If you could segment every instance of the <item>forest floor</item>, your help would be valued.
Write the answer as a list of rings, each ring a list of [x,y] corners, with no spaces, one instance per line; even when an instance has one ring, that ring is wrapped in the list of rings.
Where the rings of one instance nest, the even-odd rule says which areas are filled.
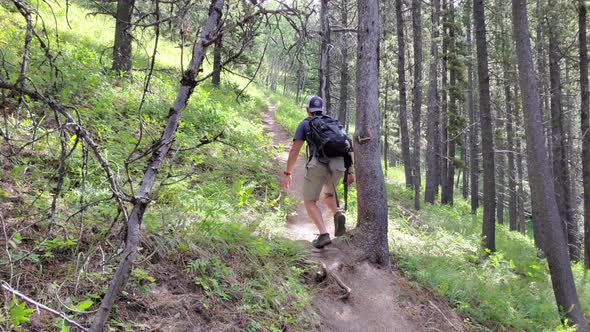
[[[414,288],[409,281],[394,269],[392,274],[365,262],[350,266],[341,267],[337,262],[345,261],[343,248],[347,245],[345,240],[340,239],[320,250],[312,247],[310,242],[318,231],[307,215],[301,198],[302,186],[305,170],[305,158],[299,157],[293,175],[293,182],[288,195],[300,202],[285,224],[285,234],[292,240],[302,242],[308,252],[309,260],[322,264],[330,270],[337,271],[337,275],[351,290],[349,297],[341,300],[342,288],[331,278],[325,279],[330,281],[321,283],[312,301],[315,311],[321,319],[319,330],[324,331],[405,331],[409,332],[428,331],[469,331],[461,319],[445,301],[438,299],[428,290]],[[285,165],[292,140],[291,135],[274,119],[275,107],[271,105],[268,112],[263,113],[262,118],[266,130],[272,134],[273,143],[277,146],[283,146],[284,150],[275,157],[280,165]],[[328,230],[333,234],[333,220],[331,214],[325,207],[321,207]]]

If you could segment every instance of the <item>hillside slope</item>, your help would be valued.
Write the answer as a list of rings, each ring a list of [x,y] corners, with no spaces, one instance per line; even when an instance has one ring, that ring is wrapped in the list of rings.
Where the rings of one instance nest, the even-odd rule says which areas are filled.
[[[140,255],[125,289],[114,310],[109,325],[111,330],[214,331],[251,331],[310,330],[314,315],[308,307],[311,294],[304,277],[303,253],[299,246],[276,237],[274,227],[282,221],[290,205],[281,202],[281,194],[272,174],[274,150],[257,114],[267,106],[261,93],[252,88],[237,102],[237,95],[246,82],[229,74],[220,88],[205,84],[196,88],[179,128],[175,143],[158,179],[152,199],[144,218]],[[0,280],[36,301],[62,312],[84,326],[88,326],[118,263],[125,234],[123,218],[112,196],[104,171],[93,150],[80,139],[63,118],[41,103],[25,98],[20,100],[3,89],[0,98],[3,137],[0,146],[0,219],[2,226],[0,261]],[[116,181],[132,197],[174,97],[180,75],[179,50],[172,41],[161,41],[154,71],[144,97],[149,59],[138,51],[134,59],[137,69],[130,78],[106,70],[115,21],[105,16],[89,15],[91,10],[72,3],[65,7],[39,3],[39,15],[46,21],[55,14],[55,24],[47,24],[43,36],[53,57],[53,69],[45,60],[45,50],[33,39],[26,85],[52,97],[69,107],[76,120],[98,144],[98,152],[108,162]],[[0,310],[1,330],[32,331],[67,331],[69,323],[4,290]],[[19,13],[2,3],[0,10],[3,71],[0,79],[14,82],[18,76],[27,24]],[[145,33],[140,41],[146,46],[153,45],[152,35]]]

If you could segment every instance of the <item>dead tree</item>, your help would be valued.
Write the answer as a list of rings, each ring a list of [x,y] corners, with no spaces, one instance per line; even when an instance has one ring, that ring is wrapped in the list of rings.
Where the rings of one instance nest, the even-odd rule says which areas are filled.
[[[126,282],[136,256],[136,250],[139,243],[140,229],[144,214],[150,201],[150,194],[162,163],[175,139],[175,135],[180,119],[190,97],[196,86],[196,78],[201,66],[208,47],[213,41],[213,34],[218,27],[221,18],[224,0],[214,0],[209,10],[209,17],[203,28],[200,38],[194,46],[192,59],[183,75],[180,88],[174,104],[170,109],[166,126],[158,143],[158,148],[154,150],[140,186],[133,201],[133,206],[127,226],[127,233],[126,246],[117,269],[95,317],[90,331],[97,332],[103,331],[113,305]]]

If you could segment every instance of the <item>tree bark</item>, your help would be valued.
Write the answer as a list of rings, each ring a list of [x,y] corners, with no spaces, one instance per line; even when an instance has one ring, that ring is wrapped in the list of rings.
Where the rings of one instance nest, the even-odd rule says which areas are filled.
[[[504,224],[505,179],[505,157],[504,153],[505,149],[504,143],[503,132],[505,130],[504,125],[502,108],[500,106],[496,115],[496,134],[494,139],[496,148],[499,152],[493,154],[496,156],[495,167],[497,171],[496,184],[496,219],[499,224]]]
[[[520,135],[517,135],[516,140],[516,152],[517,156],[516,161],[517,166],[518,182],[518,194],[517,198],[518,220],[518,224],[519,230],[523,235],[526,233],[525,214],[524,204],[525,198],[524,182],[523,157],[524,152],[521,145],[521,139]],[[515,120],[520,132],[522,118],[520,110],[518,82],[514,87],[515,98],[514,117]]]
[[[212,80],[212,84],[215,86],[219,86],[221,81],[221,73],[222,69],[221,54],[222,43],[222,39],[221,37],[216,40],[215,45],[213,52],[213,65]]]
[[[420,160],[421,138],[421,118],[422,96],[422,34],[421,0],[412,0],[412,16],[413,38],[414,64],[413,106],[412,116],[413,130],[413,145],[412,168],[414,191],[414,206],[416,210],[420,210],[420,198],[421,176]]]
[[[425,196],[424,200],[429,203],[434,204],[435,196],[437,195],[440,178],[440,111],[438,101],[438,64],[439,60],[438,56],[439,48],[438,48],[440,8],[440,0],[433,0],[432,17],[432,32],[430,53],[432,59],[430,64],[429,73],[428,108],[427,137],[427,153],[426,158],[427,166],[426,179]]]
[[[217,28],[221,18],[224,0],[214,0],[209,10],[208,20],[203,28],[201,36],[194,49],[191,61],[181,80],[181,85],[174,104],[169,111],[167,123],[159,141],[159,148],[153,152],[152,156],[148,163],[145,173],[135,197],[132,211],[128,220],[126,246],[121,256],[121,260],[100,306],[94,318],[90,331],[97,332],[103,331],[113,305],[119,294],[123,289],[136,256],[136,249],[139,243],[140,228],[144,214],[150,202],[150,194],[162,163],[175,139],[175,134],[183,112],[196,85],[196,77],[202,64],[208,45],[213,33]]]
[[[358,223],[353,236],[353,242],[360,250],[364,258],[383,267],[388,270],[391,268],[387,237],[388,222],[387,215],[387,200],[379,150],[380,125],[379,102],[379,77],[378,73],[380,24],[379,13],[379,4],[377,0],[359,0],[357,4],[358,8],[357,59],[357,106],[356,127],[354,135],[355,165],[355,174],[357,175]]]
[[[296,94],[295,99],[296,97],[296,101],[298,104],[301,98],[301,93],[303,89],[303,77],[304,73],[303,72],[303,64],[300,60],[298,63],[297,76],[296,90]],[[344,124],[346,122],[340,122]]]
[[[449,83],[448,88],[449,102],[447,107],[446,118],[447,125],[446,134],[447,132],[446,140],[447,154],[444,160],[446,167],[445,181],[443,182],[443,186],[441,199],[441,203],[452,205],[454,201],[455,156],[456,154],[457,139],[460,135],[459,125],[457,119],[460,117],[458,105],[459,94],[458,79],[457,79],[460,62],[458,59],[458,51],[456,43],[456,35],[454,17],[455,8],[452,0],[447,6],[447,11],[446,19],[448,28],[447,57],[447,65],[450,65],[449,74]]]
[[[477,120],[477,111],[475,106],[474,87],[473,76],[474,78],[473,67],[473,62],[472,57],[473,53],[472,48],[472,22],[470,18],[471,14],[471,8],[467,8],[466,31],[466,42],[469,56],[469,60],[467,69],[468,73],[468,96],[469,118],[469,158],[470,180],[471,185],[470,192],[471,213],[476,214],[479,204],[479,160],[478,137],[479,126]],[[471,1],[467,1],[467,6],[471,7]]]
[[[512,99],[510,87],[510,75],[508,74],[510,71],[510,60],[508,55],[511,50],[510,50],[505,43],[504,56],[504,90],[506,106],[506,116],[507,114],[506,124],[508,164],[508,177],[509,205],[508,209],[509,215],[509,226],[511,231],[518,231],[517,211],[518,207],[516,187],[516,173],[514,153],[515,146],[514,143],[514,135],[513,122],[516,117],[513,112],[512,103]]]
[[[321,35],[320,58],[319,79],[320,81],[318,95],[322,98],[325,109],[330,116],[333,116],[331,107],[330,88],[331,83],[330,80],[330,60],[329,49],[331,46],[331,39],[329,19],[329,0],[321,0],[320,16],[321,24]]]
[[[440,153],[439,159],[440,167],[440,177],[439,181],[441,189],[441,204],[449,204],[448,193],[448,187],[453,185],[448,183],[448,167],[449,163],[448,156],[448,73],[448,46],[449,42],[448,29],[448,0],[442,0],[442,6],[441,18],[442,22],[442,45],[441,78],[440,101],[441,109],[440,122],[441,126]]]
[[[342,58],[340,72],[339,110],[338,115],[338,119],[342,124],[346,124],[348,120],[347,117],[349,86],[349,82],[350,80],[349,75],[348,56],[349,58],[348,49],[348,39],[345,32],[342,32],[341,39],[342,47],[341,52]],[[348,0],[342,0],[341,9],[341,22],[343,29],[348,26]]]
[[[517,50],[520,86],[523,97],[523,106],[526,123],[526,136],[529,174],[533,205],[537,206],[538,217],[544,232],[546,254],[559,314],[568,319],[568,323],[577,325],[578,331],[587,331],[588,327],[581,309],[569,260],[565,235],[559,219],[559,214],[555,198],[555,194],[543,131],[543,124],[541,114],[539,110],[539,98],[531,53],[526,6],[526,0],[512,0],[512,19],[514,36]]]
[[[112,70],[118,71],[129,72],[132,70],[132,35],[131,31],[132,27],[132,17],[135,0],[119,0],[117,4],[117,8],[115,32],[115,38],[113,52],[113,57]]]
[[[483,164],[484,189],[483,198],[484,202],[483,211],[483,218],[482,235],[484,248],[492,252],[495,252],[495,184],[494,161],[494,151],[493,132],[491,114],[489,82],[488,65],[488,57],[486,41],[485,18],[483,0],[474,0],[473,7],[473,11],[476,41],[478,69],[480,118],[481,128],[481,140]]]
[[[411,165],[409,141],[409,135],[407,121],[407,101],[405,75],[405,49],[404,26],[402,11],[403,11],[402,0],[395,0],[398,50],[398,62],[397,66],[398,76],[399,102],[399,122],[401,138],[401,149],[403,162],[404,166],[406,187],[412,187],[412,169]]]
[[[469,177],[468,175],[469,163],[468,154],[469,156],[468,146],[467,141],[468,143],[468,138],[467,134],[464,134],[462,139],[464,144],[461,146],[462,176],[462,195],[463,199],[467,200],[469,196]]]
[[[586,20],[587,16],[587,8],[584,0],[579,0],[578,6],[579,42],[580,73],[581,107],[580,125],[582,136],[582,167],[584,214],[584,265],[586,269],[590,269],[590,93],[588,81],[588,56]]]
[[[505,117],[508,113],[509,103],[509,93],[506,95],[506,87],[509,82],[504,82],[504,90],[506,107],[498,106],[495,121],[495,134],[494,141],[497,152],[495,154],[496,182],[496,219],[498,224],[504,224],[505,199],[506,195],[506,161],[507,157],[505,152],[506,150],[506,141],[505,136],[506,126]],[[499,39],[504,78],[507,78],[507,66],[504,65],[507,49],[505,40],[510,37],[505,32],[504,17],[501,15],[496,15],[497,19],[496,26],[499,26],[499,34],[496,39]],[[496,1],[496,11],[502,11],[502,0]]]
[[[389,135],[388,114],[393,112],[393,110],[390,110],[389,95],[389,90],[390,86],[389,79],[386,79],[384,88],[385,92],[384,95],[384,110],[382,119],[383,125],[382,124],[383,132],[383,153],[382,151],[383,157],[383,162],[385,170],[385,174],[387,174],[389,163],[390,165],[389,154]]]

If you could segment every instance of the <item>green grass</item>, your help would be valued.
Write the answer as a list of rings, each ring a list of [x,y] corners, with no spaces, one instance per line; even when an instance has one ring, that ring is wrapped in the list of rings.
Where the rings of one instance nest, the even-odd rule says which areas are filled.
[[[276,117],[279,122],[289,133],[293,135],[298,125],[301,121],[307,117],[307,115],[304,104],[298,106],[292,99],[274,94],[273,93],[270,97],[271,102],[277,107],[276,112]]]
[[[226,75],[219,89],[206,83],[196,88],[179,126],[173,149],[161,169],[151,202],[144,217],[145,236],[149,239],[161,238],[155,248],[171,257],[178,256],[179,268],[203,258],[190,273],[212,307],[222,309],[231,306],[233,311],[247,319],[250,330],[278,331],[285,327],[305,330],[312,315],[308,308],[311,292],[302,282],[302,251],[290,242],[279,239],[279,225],[284,222],[289,206],[285,204],[275,178],[274,148],[257,115],[267,107],[264,93],[252,85],[237,102],[237,94],[247,82],[238,76]],[[72,111],[97,142],[124,190],[130,192],[127,175],[136,190],[146,164],[146,157],[130,164],[128,175],[124,168],[125,160],[139,142],[139,152],[145,151],[158,139],[179,86],[179,51],[172,42],[161,40],[154,73],[142,114],[138,110],[146,72],[137,69],[130,78],[110,72],[110,49],[114,33],[114,19],[104,16],[89,16],[87,10],[71,2],[68,15],[72,29],[68,27],[65,18],[65,6],[52,5],[58,25],[48,24],[47,29],[54,54],[58,51],[55,32],[59,32],[59,54],[55,62],[60,71],[57,79],[49,69],[37,42],[33,42],[29,76],[39,89],[51,93],[61,102],[75,107]],[[38,243],[40,248],[15,266],[17,272],[25,269],[42,282],[63,284],[64,290],[78,281],[76,266],[81,258],[94,255],[99,247],[108,254],[117,253],[119,241],[114,233],[107,233],[118,213],[100,165],[70,132],[65,143],[72,152],[65,167],[67,176],[57,203],[56,226],[47,241],[42,242],[50,223],[44,219],[36,224],[39,232],[29,228],[17,232],[17,226],[9,229],[11,258],[23,257]],[[46,211],[51,205],[59,161],[60,135],[54,130],[53,114],[39,103],[27,99],[27,108],[7,114],[8,130],[15,142],[30,140],[36,127],[36,136],[46,135],[43,139],[26,147],[10,166],[0,170],[0,178],[14,185],[12,193],[23,197],[25,205],[16,207],[8,222],[24,219],[33,214]],[[17,78],[24,31],[24,20],[2,1],[0,8],[0,44],[10,80]],[[117,256],[101,269],[84,271],[83,280],[92,280],[76,294],[66,294],[72,302],[93,299],[95,309],[117,262]],[[141,286],[142,291],[164,280],[153,279],[148,273],[155,267],[146,262],[133,275],[130,287]],[[134,55],[134,68],[148,67],[146,52],[137,51]],[[222,132],[221,140],[193,150],[203,137],[211,138]],[[148,51],[153,44],[153,36],[146,32],[141,40]],[[46,3],[39,3],[39,11],[47,20],[50,10]],[[60,266],[60,273],[46,272],[52,266]],[[38,289],[34,295],[45,299],[44,289]],[[87,203],[93,203],[81,214],[75,213]],[[59,307],[59,303],[48,301],[49,306]],[[140,117],[143,125],[140,142]]]
[[[436,205],[422,204],[423,209],[417,213],[421,221],[413,221],[408,217],[404,217],[399,209],[391,209],[390,214],[390,246],[395,256],[395,263],[405,273],[415,279],[419,285],[428,287],[446,298],[462,314],[479,323],[480,330],[501,331],[523,330],[528,331],[555,331],[561,329],[546,261],[537,257],[537,251],[529,237],[511,231],[504,225],[496,225],[496,242],[498,251],[487,258],[480,246],[481,226],[481,215],[471,215],[469,203],[461,198],[456,198],[453,207]],[[388,185],[389,197],[396,204],[411,208],[413,204],[413,192],[403,186],[403,169],[393,167],[389,172],[392,184]],[[574,263],[573,268],[580,299],[585,312],[590,313],[590,290],[581,265]]]

